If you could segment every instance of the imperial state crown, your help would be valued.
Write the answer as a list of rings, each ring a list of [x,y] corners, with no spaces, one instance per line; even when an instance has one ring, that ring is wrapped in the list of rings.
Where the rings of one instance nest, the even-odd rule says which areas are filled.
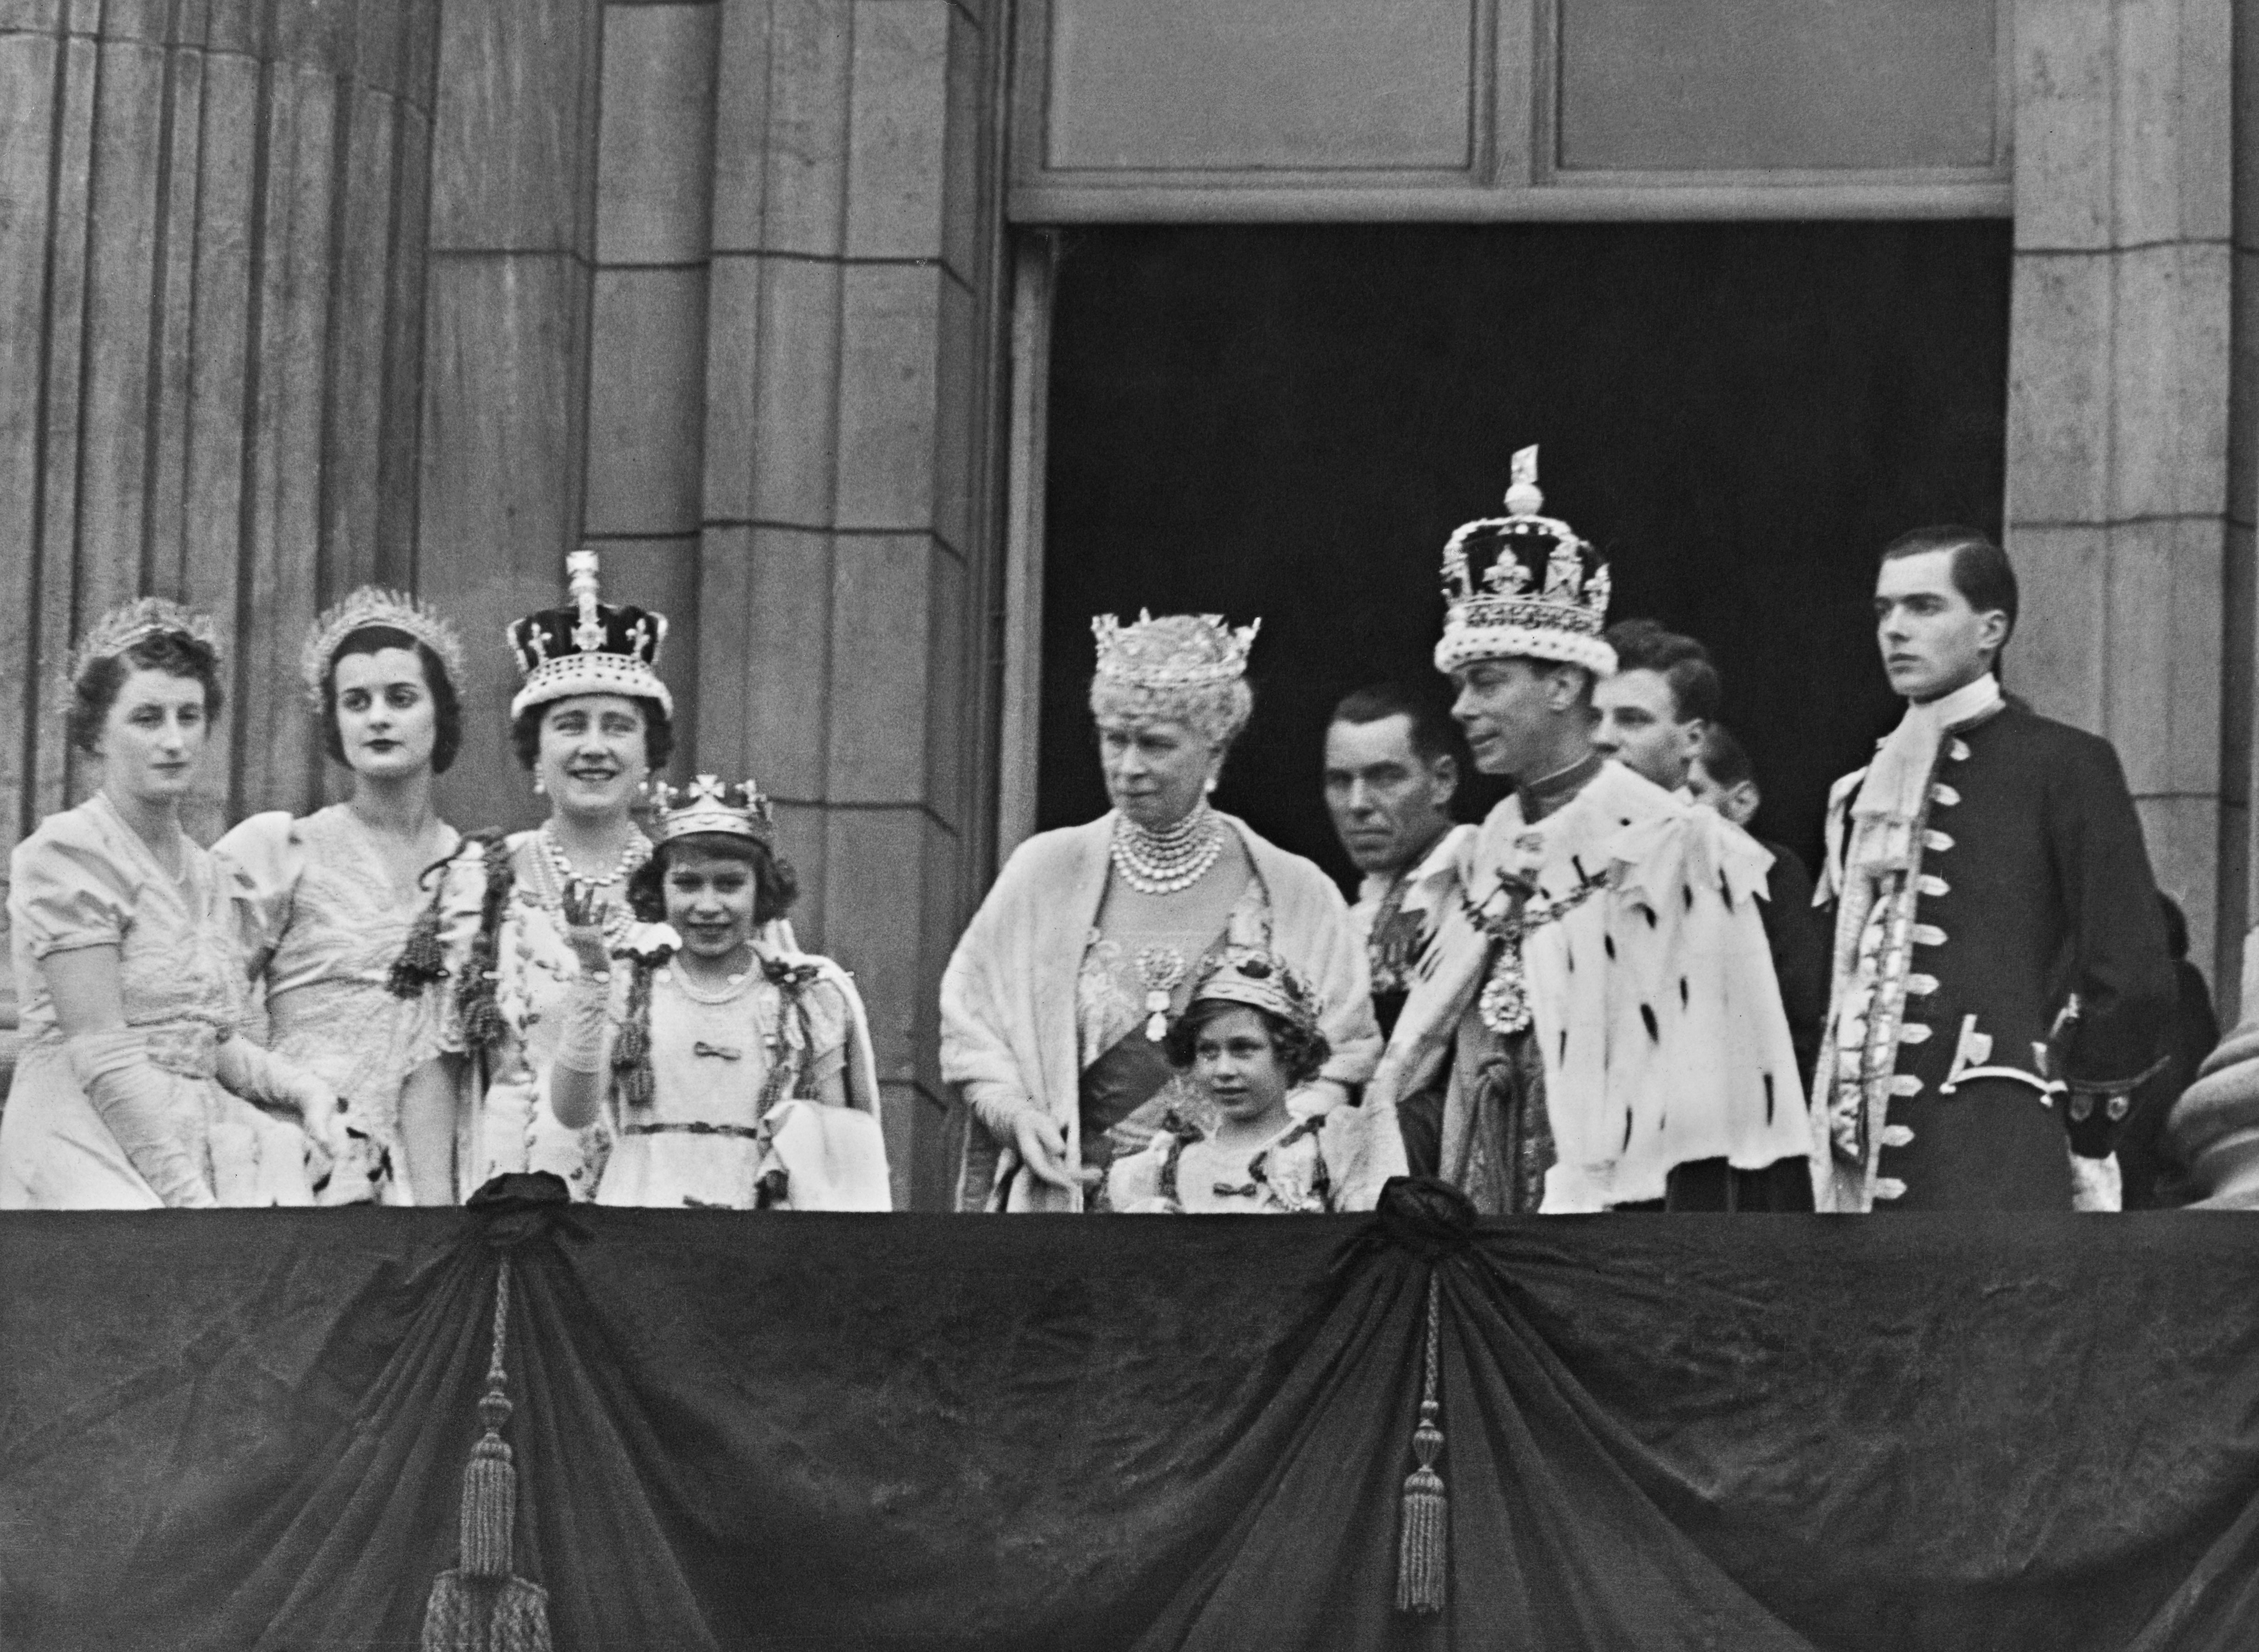
[[[1443,631],[1434,655],[1437,670],[1446,673],[1481,659],[1521,657],[1578,665],[1605,677],[1615,671],[1614,651],[1601,638],[1611,588],[1610,571],[1595,549],[1562,520],[1541,515],[1544,499],[1536,484],[1537,446],[1515,452],[1504,516],[1472,520],[1458,528],[1445,545],[1442,580],[1447,606]]]

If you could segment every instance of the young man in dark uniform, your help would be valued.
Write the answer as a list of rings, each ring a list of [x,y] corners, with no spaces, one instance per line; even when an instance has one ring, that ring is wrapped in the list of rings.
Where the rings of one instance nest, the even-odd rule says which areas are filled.
[[[2042,716],[2003,695],[1993,671],[2017,617],[2016,581],[2005,553],[1978,531],[1951,526],[1909,533],[1884,551],[1874,601],[1884,667],[1909,709],[1868,767],[1840,780],[1831,798],[1822,895],[1838,901],[1831,1000],[1814,1097],[1815,1128],[1830,1143],[1818,1203],[1835,1210],[2117,1208],[2114,1142],[2133,1088],[2160,1063],[2176,989],[2141,827],[2113,749],[2103,739]]]

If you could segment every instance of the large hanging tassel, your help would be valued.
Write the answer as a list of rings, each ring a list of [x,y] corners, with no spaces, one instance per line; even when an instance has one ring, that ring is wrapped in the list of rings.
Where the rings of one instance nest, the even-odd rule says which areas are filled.
[[[447,872],[462,850],[460,844],[456,851],[426,867],[419,875],[419,883],[429,881],[432,893],[412,922],[401,952],[388,969],[387,985],[391,995],[411,1000],[447,976],[444,950],[439,937],[448,884]],[[475,833],[465,841],[485,841]]]
[[[479,835],[474,840],[483,844],[485,877],[479,924],[466,971],[457,984],[457,1009],[465,1043],[473,1050],[484,1050],[501,1038],[505,1029],[496,1000],[498,974],[497,952],[502,919],[515,885],[514,871],[507,843],[497,835]]]
[[[464,1476],[459,1535],[459,1567],[438,1574],[431,1591],[420,1642],[424,1652],[551,1652],[545,1588],[511,1574],[517,1478],[511,1448],[500,1436],[513,1410],[507,1395],[503,1361],[510,1276],[505,1260],[499,1269],[488,1389],[477,1406],[484,1433],[474,1447]]]
[[[1425,1335],[1424,1390],[1412,1444],[1418,1465],[1406,1480],[1402,1498],[1396,1603],[1398,1611],[1414,1614],[1438,1614],[1445,1606],[1448,1557],[1448,1502],[1444,1483],[1433,1466],[1444,1442],[1439,1424],[1438,1358],[1439,1281],[1431,1266],[1429,1278]]]

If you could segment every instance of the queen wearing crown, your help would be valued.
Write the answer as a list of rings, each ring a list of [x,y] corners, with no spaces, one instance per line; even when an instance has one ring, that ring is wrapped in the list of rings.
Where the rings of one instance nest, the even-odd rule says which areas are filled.
[[[1232,630],[1215,617],[1176,615],[1122,625],[1110,615],[1094,621],[1099,666],[1089,694],[1111,811],[1088,824],[1040,833],[1015,850],[957,947],[942,982],[942,1069],[973,1113],[959,1180],[960,1209],[1068,1212],[1103,1207],[1106,1169],[1115,1156],[1143,1150],[1172,1113],[1201,1125],[1214,1119],[1214,1103],[1172,1066],[1164,1041],[1208,965],[1228,951],[1263,951],[1287,962],[1328,1005],[1321,1025],[1330,1052],[1291,1099],[1298,1115],[1353,1108],[1343,1121],[1365,1143],[1340,1193],[1343,1208],[1368,1207],[1402,1160],[1394,1121],[1356,1106],[1379,1052],[1363,953],[1338,888],[1314,863],[1279,849],[1208,802],[1229,750],[1253,709],[1244,670],[1257,626]]]
[[[638,916],[655,924],[654,945],[615,961],[582,888],[567,894],[568,938],[582,969],[549,1083],[549,1103],[563,1124],[578,1129],[608,1115],[616,1140],[594,1197],[609,1205],[885,1211],[891,1204],[874,1063],[863,1008],[852,979],[830,959],[795,951],[785,916],[798,891],[793,868],[773,846],[770,803],[752,787],[701,774],[685,792],[658,787],[653,854],[629,879],[628,900]],[[615,1028],[606,977],[616,967],[629,975],[624,1019]]]
[[[13,851],[9,910],[25,1043],[0,1128],[0,1208],[141,1208],[310,1204],[328,1186],[330,1164],[348,1148],[336,1094],[315,1075],[253,1044],[240,1030],[248,1005],[230,874],[183,831],[179,811],[196,780],[223,700],[218,637],[209,618],[160,598],[143,598],[104,615],[71,661],[68,734],[75,746],[101,764],[101,787],[84,804],[53,815]]]
[[[453,1191],[463,1198],[496,1174],[545,1170],[561,1177],[579,1200],[593,1196],[613,1136],[602,1113],[577,1129],[559,1122],[546,1097],[567,1008],[583,970],[567,934],[566,896],[577,889],[613,953],[642,943],[625,887],[652,850],[633,816],[647,779],[671,756],[673,696],[654,669],[666,630],[664,615],[600,601],[597,553],[583,549],[567,556],[568,604],[515,621],[509,636],[523,679],[510,705],[512,750],[548,804],[548,817],[531,831],[470,835],[448,866],[392,972],[392,990],[404,996],[431,993],[440,1017],[443,1083],[425,1072],[410,1080],[410,1107],[419,1116],[426,1091],[460,1100],[453,1120]],[[626,974],[612,971],[606,984],[615,1019],[625,1011]]]
[[[273,1049],[318,1075],[346,1100],[348,1125],[368,1144],[364,1160],[337,1172],[362,1174],[385,1204],[451,1202],[452,1097],[444,1086],[403,1101],[411,1079],[438,1054],[437,1004],[430,993],[403,1000],[387,990],[391,968],[427,898],[423,877],[460,847],[460,837],[433,809],[432,779],[450,767],[461,744],[462,652],[453,628],[430,608],[400,594],[365,586],[317,619],[300,657],[304,688],[327,754],[352,773],[350,799],[297,819],[282,811],[253,815],[224,836],[213,852],[233,873],[249,967],[263,991]]]

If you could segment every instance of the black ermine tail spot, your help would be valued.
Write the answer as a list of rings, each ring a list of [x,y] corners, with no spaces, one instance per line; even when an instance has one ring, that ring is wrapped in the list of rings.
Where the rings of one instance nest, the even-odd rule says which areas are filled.
[[[1604,936],[1604,946],[1607,956],[1612,961],[1616,956],[1616,951],[1612,936]]]
[[[1650,929],[1657,927],[1658,922],[1656,913],[1650,908],[1643,907],[1642,911]]]
[[[1726,907],[1730,910],[1734,908],[1734,901],[1729,884],[1722,871],[1719,879],[1720,893]]]
[[[1565,1027],[1561,1029],[1557,1043],[1557,1064],[1565,1065],[1566,1049],[1568,1036],[1568,1030]]]
[[[1678,988],[1683,1008],[1688,1007],[1690,999],[1688,981],[1685,977],[1680,977],[1678,983]]]
[[[1633,1134],[1633,1116],[1628,1108],[1625,1114],[1625,1128],[1622,1146],[1624,1150],[1628,1150]]]
[[[1691,911],[1693,902],[1691,886],[1682,886],[1682,901],[1686,909]]]
[[[1652,1008],[1649,1004],[1643,1002],[1640,1007],[1640,1013],[1650,1040],[1659,1042],[1659,1028],[1657,1019]]]
[[[1773,1076],[1768,1072],[1764,1074],[1764,1081],[1766,1106],[1766,1121],[1768,1127],[1773,1122],[1775,1108],[1775,1087]]]

